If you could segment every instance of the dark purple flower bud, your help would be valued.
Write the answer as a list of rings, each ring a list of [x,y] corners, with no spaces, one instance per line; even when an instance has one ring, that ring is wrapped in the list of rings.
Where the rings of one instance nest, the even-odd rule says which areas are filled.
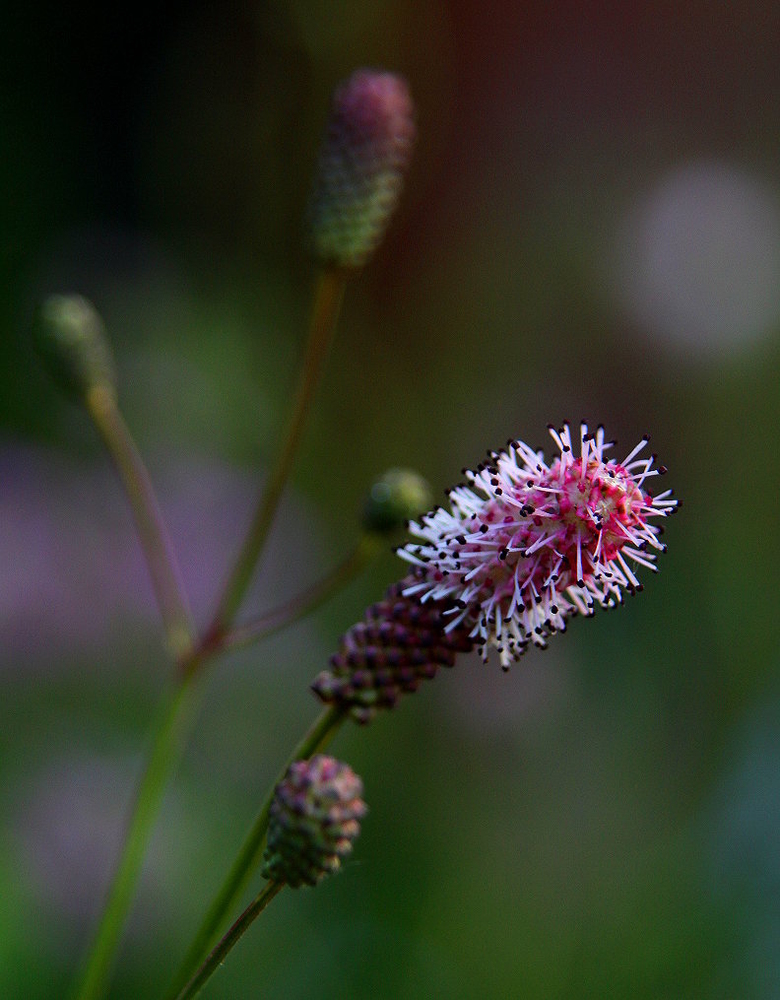
[[[444,612],[457,610],[455,604],[430,602],[423,605],[415,596],[407,597],[404,592],[417,583],[420,577],[412,575],[389,588],[384,600],[368,608],[363,621],[355,625],[342,637],[338,652],[331,658],[330,669],[319,674],[312,684],[313,691],[323,702],[344,707],[359,722],[369,722],[378,709],[394,707],[401,694],[416,691],[422,680],[433,678],[440,666],[453,666],[457,653],[471,650],[475,642],[468,636],[473,623],[466,618],[453,629],[447,629],[448,619]]]

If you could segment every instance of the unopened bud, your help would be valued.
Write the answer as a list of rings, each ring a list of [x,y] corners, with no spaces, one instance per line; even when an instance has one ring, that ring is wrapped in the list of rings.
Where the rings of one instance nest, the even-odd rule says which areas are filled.
[[[393,467],[372,485],[364,507],[363,522],[365,529],[370,532],[380,534],[391,534],[404,526],[407,521],[418,516],[432,505],[432,495],[429,485],[425,479],[413,470]]]
[[[456,608],[449,602],[429,601],[423,604],[407,593],[420,582],[413,574],[389,588],[383,600],[368,608],[363,619],[342,636],[337,653],[330,658],[330,669],[321,672],[311,685],[313,692],[322,702],[345,709],[359,723],[368,723],[379,710],[394,708],[402,694],[415,692],[423,680],[434,678],[439,667],[453,667],[457,653],[470,651],[475,645],[470,635],[474,622],[467,617],[448,628]]]
[[[362,799],[362,781],[349,766],[330,756],[317,755],[308,760],[301,760],[293,763],[277,786],[270,811],[267,846],[264,857],[263,875],[268,879],[295,887],[305,884],[315,885],[324,877],[340,868],[343,858],[351,852],[353,842],[360,830],[359,822],[368,809]]]
[[[114,363],[102,320],[94,306],[80,295],[52,295],[44,301],[35,319],[33,333],[36,348],[52,378],[67,395],[82,400],[90,390],[98,386],[107,387],[113,391],[115,383]]]
[[[321,263],[342,268],[357,268],[364,265],[382,239],[401,192],[403,177],[410,159],[415,133],[412,102],[405,80],[392,73],[364,69],[357,71],[336,90],[321,152],[311,207],[310,229],[314,254]]]

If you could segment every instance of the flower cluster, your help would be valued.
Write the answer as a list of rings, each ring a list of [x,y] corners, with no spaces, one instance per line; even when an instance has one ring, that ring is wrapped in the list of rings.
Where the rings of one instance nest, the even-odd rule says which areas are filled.
[[[449,491],[450,511],[440,507],[410,525],[410,532],[422,541],[401,547],[398,554],[417,568],[418,579],[403,591],[406,598],[448,603],[446,633],[474,621],[469,633],[486,659],[489,648],[496,648],[505,669],[532,643],[544,647],[550,634],[565,630],[567,619],[576,614],[591,615],[597,606],[610,607],[622,602],[623,594],[642,589],[634,570],[638,565],[654,571],[656,554],[666,548],[658,539],[663,529],[649,520],[671,514],[678,505],[670,490],[651,496],[645,485],[650,478],[666,472],[665,467],[654,468],[655,455],[640,457],[649,440],[645,437],[620,463],[604,456],[614,443],[606,441],[602,426],[592,434],[584,422],[580,427],[578,456],[575,452],[570,425],[548,429],[560,453],[549,465],[542,454],[520,441],[510,441],[505,450],[490,453],[476,471],[464,470],[467,482]]]
[[[368,809],[362,799],[362,782],[349,766],[328,755],[317,755],[309,760],[300,760],[293,763],[277,786],[271,807],[263,873],[266,878],[295,887],[305,884],[314,885],[327,875],[338,870],[344,857],[351,852],[353,842],[360,830],[360,820]]]

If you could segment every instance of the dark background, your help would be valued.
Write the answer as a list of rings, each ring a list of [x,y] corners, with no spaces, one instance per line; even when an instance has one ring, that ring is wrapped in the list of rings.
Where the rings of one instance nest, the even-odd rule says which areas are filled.
[[[282,893],[208,987],[208,997],[772,998],[780,995],[780,687],[776,598],[780,280],[778,5],[507,3],[278,0],[275,4],[6,5],[0,14],[0,698],[0,995],[63,996],[97,913],[168,665],[126,505],[86,417],[55,394],[30,351],[28,328],[37,301],[52,291],[82,291],[102,310],[117,354],[123,409],[157,481],[199,619],[205,620],[247,518],[282,419],[305,329],[313,271],[301,241],[307,196],[331,89],[357,66],[382,66],[405,74],[418,104],[419,144],[400,211],[379,254],[349,289],[339,335],[263,570],[247,610],[261,610],[307,585],[355,544],[364,491],[388,465],[413,465],[441,491],[510,435],[546,447],[545,424],[585,416],[618,438],[617,458],[647,431],[685,508],[669,525],[660,575],[623,611],[576,624],[543,655],[533,651],[510,674],[468,658],[367,729],[344,728],[332,748],[362,774],[371,811],[345,872],[315,890]],[[390,553],[313,619],[216,667],[189,752],[165,802],[111,996],[158,996],[253,817],[269,780],[318,709],[307,688],[346,629],[404,568]]]

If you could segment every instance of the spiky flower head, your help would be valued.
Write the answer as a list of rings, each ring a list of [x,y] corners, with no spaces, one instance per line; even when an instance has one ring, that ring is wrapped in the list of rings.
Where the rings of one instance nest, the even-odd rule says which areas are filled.
[[[310,209],[310,229],[313,252],[321,263],[347,269],[358,268],[365,264],[381,240],[400,196],[404,174],[411,156],[415,133],[412,102],[406,82],[396,74],[363,68],[355,72],[336,90],[322,147]]]
[[[654,496],[647,491],[647,481],[667,470],[654,467],[655,455],[640,457],[648,442],[646,437],[620,462],[605,456],[614,443],[606,441],[601,425],[593,435],[582,423],[576,455],[570,427],[548,428],[560,453],[548,464],[542,453],[514,440],[501,452],[493,452],[475,471],[463,470],[467,481],[449,491],[450,511],[440,507],[410,525],[410,533],[422,541],[401,547],[398,554],[415,566],[418,579],[404,590],[405,597],[448,604],[446,632],[470,625],[469,633],[486,659],[488,650],[495,646],[505,669],[533,643],[544,648],[550,634],[565,630],[568,619],[575,614],[592,615],[596,607],[611,607],[622,602],[624,594],[642,589],[635,568],[655,569],[656,554],[666,548],[658,539],[663,529],[650,520],[671,514],[678,505],[670,489]]]
[[[430,487],[426,480],[413,470],[402,468],[393,468],[388,470],[377,480],[373,483],[364,507],[363,520],[364,528],[371,533],[384,535],[391,534],[404,526],[410,518],[417,516],[431,504],[432,496]]]
[[[353,843],[360,830],[360,820],[368,810],[361,797],[363,790],[361,779],[346,764],[326,755],[317,755],[308,760],[300,760],[293,763],[277,786],[270,811],[267,846],[264,857],[263,875],[268,879],[295,887],[305,884],[313,886],[327,875],[338,870],[344,858],[351,852]]]
[[[83,400],[89,390],[98,386],[115,392],[115,374],[112,354],[101,317],[92,303],[81,295],[51,295],[40,306],[33,325],[33,336],[36,349],[53,379],[66,394],[78,400]]]

